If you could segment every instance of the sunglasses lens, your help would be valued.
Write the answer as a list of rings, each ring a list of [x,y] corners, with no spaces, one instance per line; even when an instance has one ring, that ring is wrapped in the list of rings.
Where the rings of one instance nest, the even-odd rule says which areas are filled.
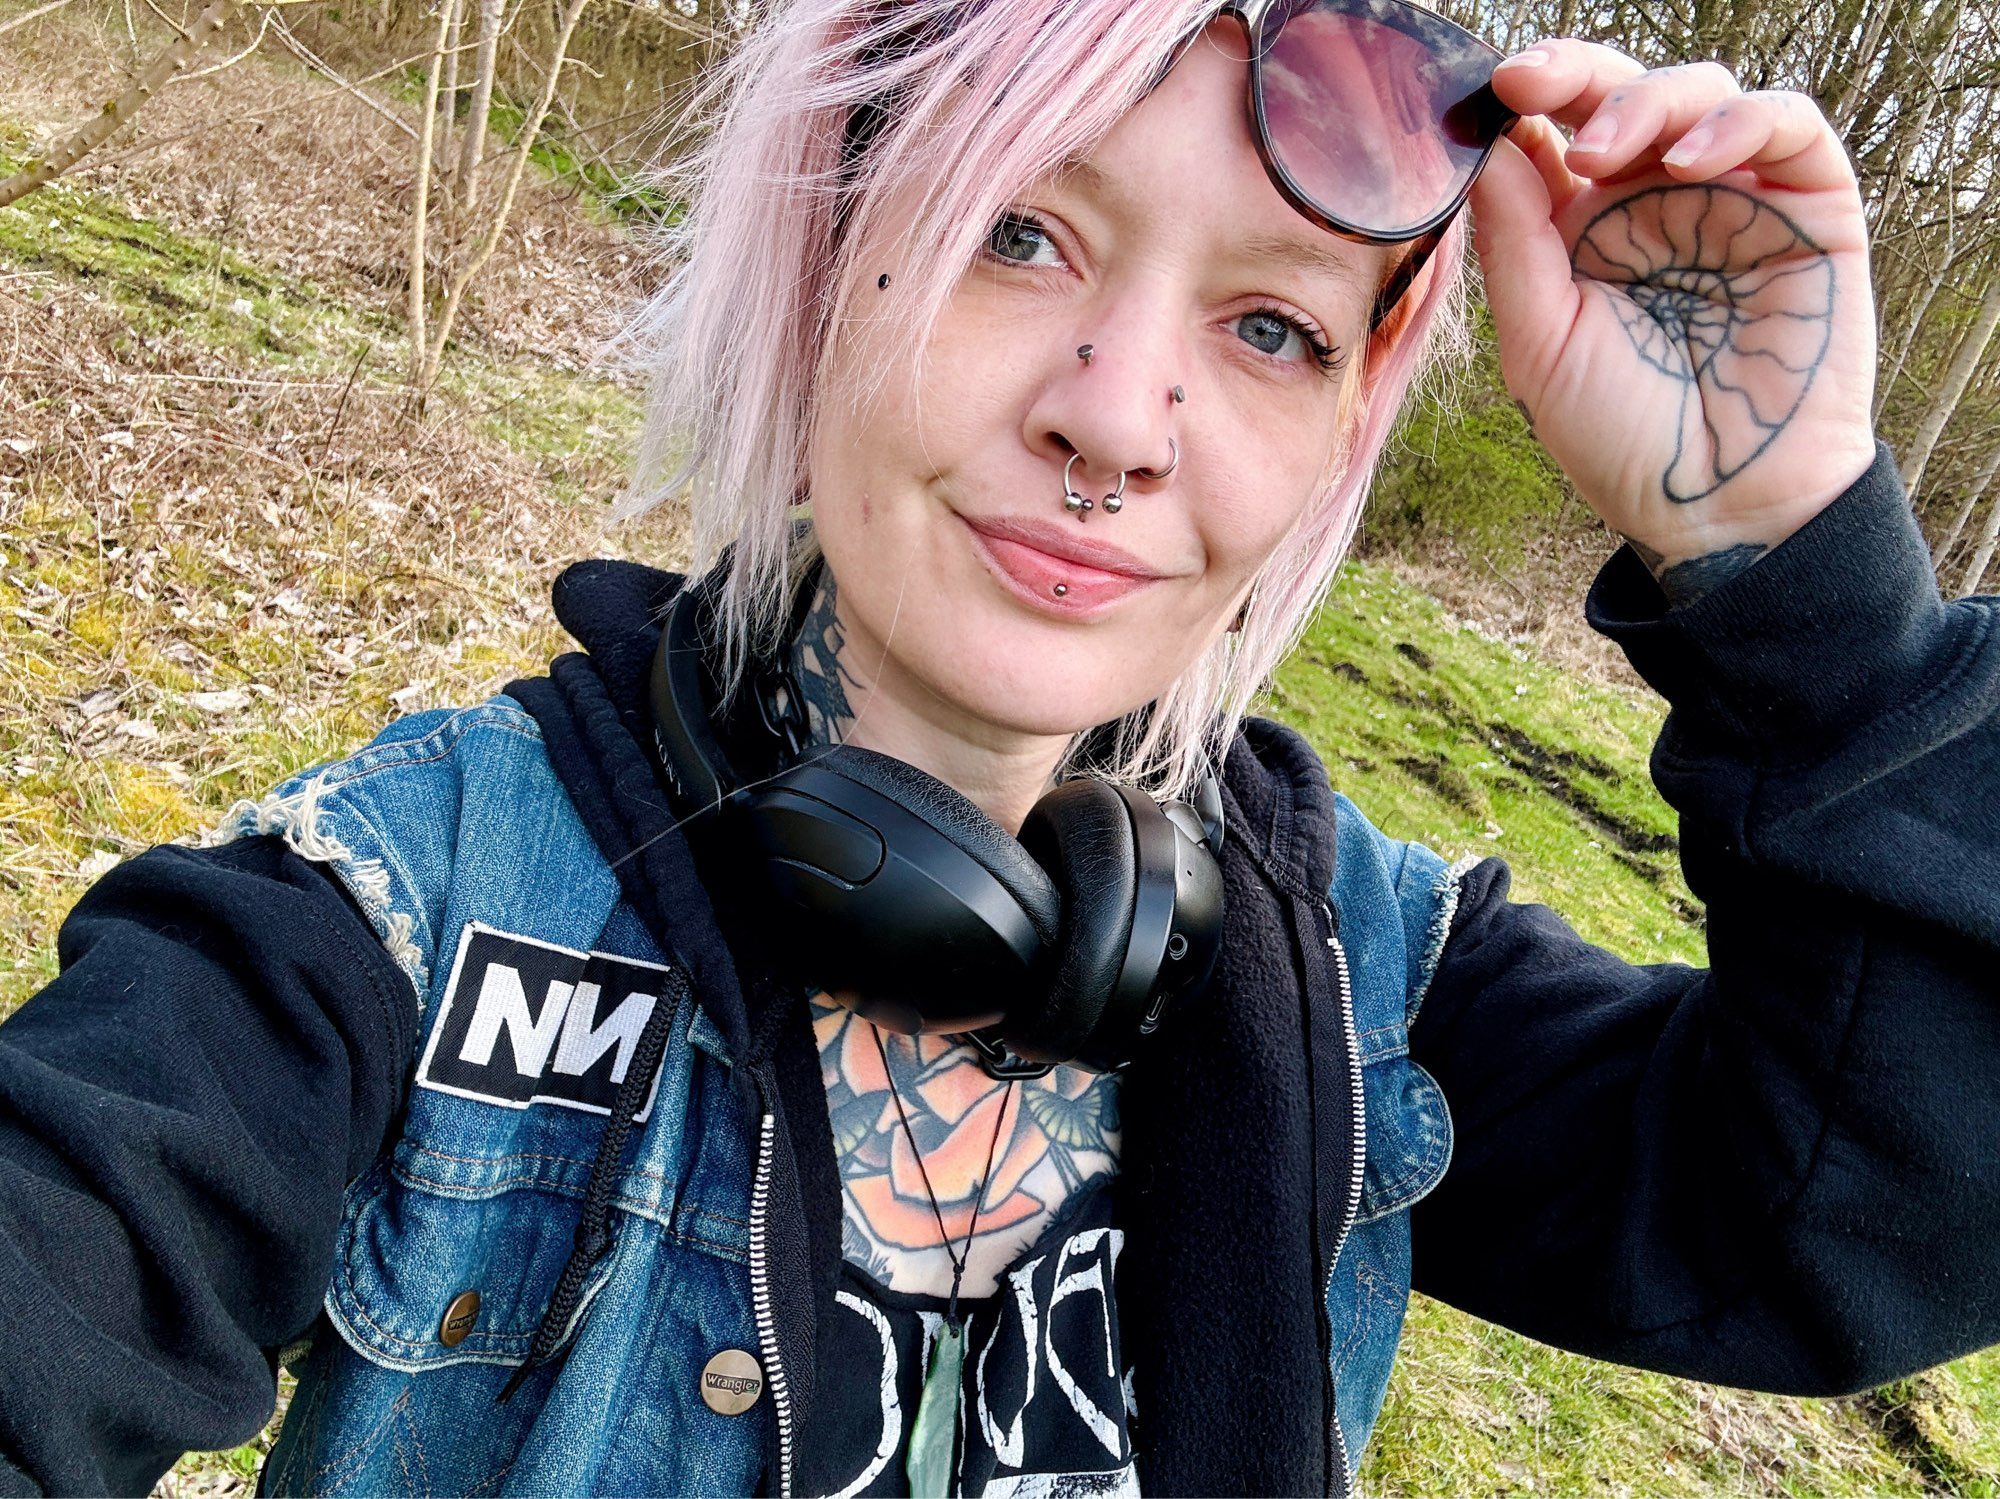
[[[1489,83],[1500,54],[1449,22],[1394,0],[1286,0],[1268,20],[1258,91],[1271,152],[1297,187],[1329,216],[1352,228],[1386,238],[1413,236],[1445,210],[1472,178],[1512,116],[1493,95]]]

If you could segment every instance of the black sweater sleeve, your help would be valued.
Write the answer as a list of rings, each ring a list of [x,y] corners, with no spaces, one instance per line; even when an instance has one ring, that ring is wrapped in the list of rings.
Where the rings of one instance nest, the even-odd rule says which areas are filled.
[[[310,1327],[328,1280],[343,1187],[375,1157],[398,1106],[416,1019],[412,986],[332,879],[273,838],[252,838],[211,850],[158,847],[111,871],[81,898],[59,933],[60,975],[0,1027],[0,1491],[143,1494],[184,1450],[226,1447],[253,1437],[273,1409],[276,1351]]]
[[[1438,1190],[1412,1213],[1416,1286],[1478,1315],[1579,1352],[1686,1376],[1789,1393],[1848,1393],[2000,1340],[2000,598],[1943,602],[1886,446],[1860,482],[1740,576],[1686,607],[1671,609],[1634,553],[1621,547],[1594,581],[1585,612],[1671,705],[1651,771],[1680,818],[1682,860],[1691,889],[1706,903],[1709,967],[1629,963],[1585,941],[1544,905],[1510,902],[1506,865],[1489,858],[1467,873],[1437,969],[1411,1030],[1412,1057],[1439,1078],[1456,1123],[1455,1158]]]

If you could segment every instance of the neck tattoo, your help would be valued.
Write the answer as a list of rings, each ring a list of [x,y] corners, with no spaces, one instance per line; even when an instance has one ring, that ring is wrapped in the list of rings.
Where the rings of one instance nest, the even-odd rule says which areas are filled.
[[[847,668],[843,657],[844,635],[836,613],[836,587],[831,570],[822,565],[819,582],[807,616],[792,647],[792,678],[805,704],[813,743],[827,746],[843,742],[855,716],[848,689],[864,687]]]

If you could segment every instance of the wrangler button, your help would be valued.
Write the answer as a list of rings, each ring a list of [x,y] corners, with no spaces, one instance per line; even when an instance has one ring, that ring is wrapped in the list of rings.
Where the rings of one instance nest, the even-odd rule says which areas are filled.
[[[719,1415],[734,1416],[750,1411],[760,1397],[765,1382],[758,1359],[741,1349],[726,1349],[713,1356],[703,1369],[700,1380],[700,1394],[705,1404]]]
[[[476,1323],[480,1307],[480,1294],[475,1290],[467,1290],[455,1297],[446,1309],[439,1328],[439,1340],[445,1347],[455,1347],[464,1341]]]

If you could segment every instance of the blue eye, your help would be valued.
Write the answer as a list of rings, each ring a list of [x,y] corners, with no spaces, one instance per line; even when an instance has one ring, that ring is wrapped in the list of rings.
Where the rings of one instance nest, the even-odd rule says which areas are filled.
[[[1265,307],[1246,314],[1238,321],[1239,330],[1247,326],[1256,328],[1262,337],[1269,338],[1275,335],[1276,345],[1263,350],[1276,356],[1281,354],[1289,337],[1295,335],[1310,353],[1318,366],[1328,373],[1337,372],[1345,362],[1345,356],[1340,350],[1330,347],[1309,324],[1274,307]]]
[[[987,250],[998,258],[1016,264],[1030,264],[1038,242],[1053,251],[1054,247],[1045,226],[1032,215],[1018,212],[1009,212],[1001,215],[990,232],[986,245]],[[1025,255],[1018,255],[1014,251],[1026,251]]]

